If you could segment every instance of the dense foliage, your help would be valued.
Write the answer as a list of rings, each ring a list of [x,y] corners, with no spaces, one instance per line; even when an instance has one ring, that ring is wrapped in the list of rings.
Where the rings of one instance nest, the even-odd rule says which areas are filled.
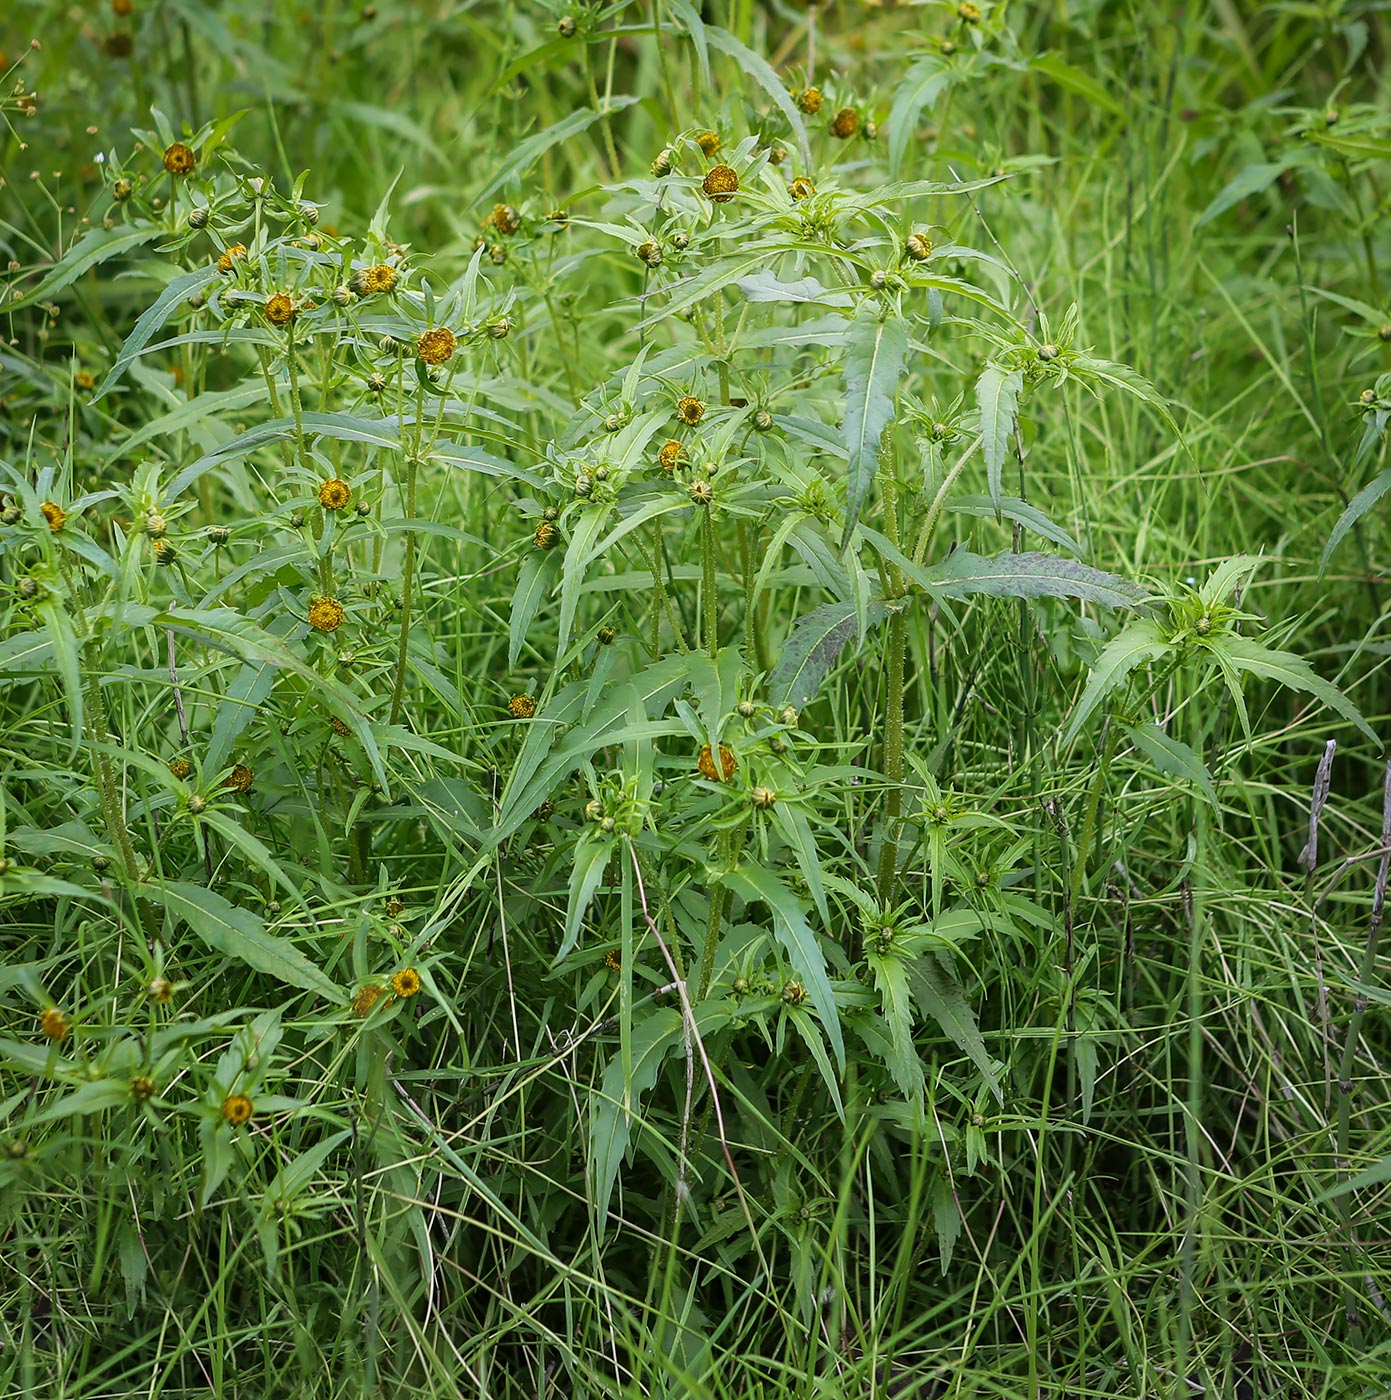
[[[0,1385],[6,1396],[1369,1396],[1391,1388],[1391,1044],[1380,910],[1391,856],[1385,427],[1391,416],[1386,19],[1376,3],[1156,8],[1127,4],[392,3],[351,10],[127,0],[90,14],[19,0],[2,25],[0,471]]]

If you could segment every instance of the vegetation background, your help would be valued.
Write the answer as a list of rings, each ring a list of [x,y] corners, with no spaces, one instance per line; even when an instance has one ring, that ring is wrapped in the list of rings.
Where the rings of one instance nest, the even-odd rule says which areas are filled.
[[[1385,425],[1391,415],[1388,22],[1384,3],[793,4],[764,0],[269,5],[123,0],[89,8],[11,0],[0,19],[0,315],[0,1390],[7,1398],[480,1396],[1369,1397],[1391,1394],[1391,994],[1378,938],[1390,843]]]

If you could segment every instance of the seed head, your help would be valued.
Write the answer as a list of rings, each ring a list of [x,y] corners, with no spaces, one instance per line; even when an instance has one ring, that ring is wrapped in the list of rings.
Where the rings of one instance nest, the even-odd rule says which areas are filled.
[[[512,695],[507,704],[508,713],[515,719],[528,720],[533,719],[537,711],[537,705],[535,700],[532,696],[522,693]]]
[[[70,1029],[70,1019],[63,1011],[56,1007],[49,1007],[44,1010],[40,1018],[41,1030],[45,1037],[54,1042],[61,1042],[68,1036]]]
[[[492,226],[499,235],[510,236],[516,233],[521,225],[521,216],[515,208],[506,204],[497,204],[485,222],[485,226]]]
[[[269,298],[265,304],[264,311],[266,318],[272,325],[281,326],[289,324],[294,318],[296,313],[293,301],[287,294],[277,293]]]
[[[807,177],[797,177],[788,186],[789,194],[794,201],[806,200],[816,193],[814,183]]]
[[[195,153],[185,144],[176,142],[167,147],[163,155],[163,166],[166,172],[177,177],[186,176],[192,173],[196,164]]]
[[[351,491],[347,483],[335,477],[321,483],[318,492],[318,500],[325,509],[332,511],[341,510],[347,505],[351,495]]]
[[[933,248],[931,240],[920,234],[914,233],[908,237],[905,243],[905,251],[910,259],[917,262],[926,261],[931,255]]]
[[[730,780],[737,771],[737,760],[732,750],[724,744],[719,744],[719,767],[717,771],[714,753],[710,745],[703,746],[698,757],[697,767],[701,775],[711,781],[721,782]]]
[[[233,1094],[225,1099],[221,1107],[222,1115],[228,1124],[234,1127],[244,1126],[254,1115],[254,1104],[246,1094]]]
[[[554,548],[560,543],[561,534],[558,528],[552,523],[548,521],[542,521],[537,527],[533,535],[533,542],[535,547],[540,550],[549,550]]]
[[[435,327],[422,332],[417,342],[417,355],[427,365],[434,366],[443,365],[454,355],[457,343],[455,335],[449,329],[442,327]]]
[[[639,245],[635,250],[637,258],[650,267],[657,267],[662,263],[664,254],[660,244],[654,240],[648,240]]]
[[[183,780],[187,778],[192,771],[192,763],[187,759],[180,756],[170,760],[168,764],[169,771],[176,779]]]
[[[702,186],[703,192],[715,203],[723,203],[731,201],[739,188],[738,175],[731,166],[720,164],[712,168],[703,179]]]
[[[245,244],[237,243],[229,246],[220,256],[217,264],[218,272],[225,274],[232,271],[235,261],[246,258],[248,250]]]
[[[64,528],[67,518],[66,513],[62,507],[51,501],[44,501],[40,507],[40,512],[47,523],[51,532],[56,533]]]
[[[351,1004],[351,1010],[356,1016],[364,1018],[369,1015],[383,994],[383,989],[380,985],[373,983],[364,983],[356,991]]]
[[[706,404],[694,396],[686,395],[678,401],[676,413],[681,422],[688,426],[694,426],[700,422],[705,412]]]
[[[809,115],[813,115],[819,112],[823,103],[823,97],[821,91],[815,87],[809,87],[798,95],[797,102],[801,111]]]
[[[841,139],[849,139],[855,135],[859,127],[859,114],[854,108],[843,108],[835,113],[829,128],[832,135]]]
[[[317,598],[309,608],[308,619],[310,626],[316,630],[325,633],[331,633],[341,627],[345,619],[345,612],[341,602],[332,598]]]
[[[392,989],[398,997],[405,999],[415,996],[421,989],[422,985],[420,976],[414,968],[408,967],[399,970],[394,974],[391,980]]]
[[[238,793],[244,793],[250,790],[253,780],[252,770],[246,765],[242,763],[236,763],[223,784],[225,788]]]
[[[706,157],[712,157],[720,150],[721,140],[717,133],[708,131],[696,136],[696,144]]]

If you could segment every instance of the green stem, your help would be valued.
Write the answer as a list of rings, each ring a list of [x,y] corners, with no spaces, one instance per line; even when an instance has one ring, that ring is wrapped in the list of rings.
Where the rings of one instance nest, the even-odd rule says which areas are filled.
[[[412,451],[406,459],[406,480],[405,507],[407,519],[405,549],[402,571],[401,617],[390,719],[392,725],[399,723],[404,694],[407,652],[412,609],[416,542],[415,532],[411,524],[416,516],[416,492],[418,459]]]
[[[718,658],[718,600],[716,586],[716,571],[714,527],[710,508],[706,505],[703,509],[702,528],[702,593],[703,613],[702,644],[709,653],[712,660]]]

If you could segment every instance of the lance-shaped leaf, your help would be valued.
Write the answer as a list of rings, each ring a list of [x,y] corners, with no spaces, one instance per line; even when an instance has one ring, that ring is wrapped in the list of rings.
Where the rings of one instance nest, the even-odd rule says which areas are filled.
[[[924,581],[933,593],[951,598],[979,594],[996,597],[1071,597],[1109,608],[1132,608],[1145,601],[1148,596],[1142,588],[1119,576],[1096,569],[1077,560],[1045,553],[1005,553],[985,558],[960,549],[924,574]]]
[[[1391,468],[1382,472],[1371,482],[1354,496],[1335,524],[1320,558],[1319,571],[1323,573],[1333,553],[1346,535],[1360,519],[1378,503],[1391,487]]]
[[[512,180],[520,178],[547,150],[581,133],[595,122],[612,115],[639,101],[635,96],[615,95],[608,98],[598,110],[583,108],[517,144],[506,159],[500,163],[489,182],[474,198],[480,205]]]
[[[769,691],[779,704],[789,703],[801,709],[815,697],[841,651],[857,631],[857,604],[852,599],[820,606],[798,620],[784,645],[769,682]],[[867,624],[874,627],[888,614],[888,604],[872,601],[867,608]]]
[[[1333,685],[1317,675],[1306,661],[1291,653],[1269,649],[1250,638],[1233,635],[1222,639],[1221,648],[1231,665],[1239,670],[1276,682],[1285,687],[1309,694],[1355,725],[1380,749],[1382,745],[1376,734],[1355,706]]]
[[[877,469],[881,435],[893,418],[898,380],[904,368],[908,346],[908,330],[903,320],[893,315],[881,319],[874,306],[866,304],[853,322],[846,349],[844,375],[846,394],[844,433],[848,456],[848,486],[845,530],[841,547],[844,552],[867,498]]]
[[[53,296],[98,264],[131,251],[163,235],[164,230],[154,227],[134,229],[120,227],[111,229],[95,228],[84,234],[48,272],[36,287],[6,307],[7,312],[12,313]]]
[[[142,352],[156,333],[174,311],[188,299],[220,276],[215,264],[175,278],[169,282],[156,300],[140,317],[94,397],[93,402],[100,400],[111,390],[130,365]]]
[[[1172,645],[1164,636],[1157,619],[1141,618],[1132,622],[1104,647],[1093,667],[1085,689],[1062,740],[1064,746],[1072,741],[1088,718],[1107,695],[1124,683],[1135,669],[1170,652]]]
[[[1020,394],[1023,386],[1023,370],[1007,370],[995,364],[988,364],[977,379],[976,392],[983,451],[986,463],[990,496],[998,514],[1002,497],[1002,474],[1010,437],[1016,421]]]
[[[897,179],[904,154],[914,138],[921,111],[935,101],[957,78],[958,70],[948,64],[945,58],[934,54],[922,58],[909,69],[896,89],[886,126],[888,138],[888,163],[890,179]]]

